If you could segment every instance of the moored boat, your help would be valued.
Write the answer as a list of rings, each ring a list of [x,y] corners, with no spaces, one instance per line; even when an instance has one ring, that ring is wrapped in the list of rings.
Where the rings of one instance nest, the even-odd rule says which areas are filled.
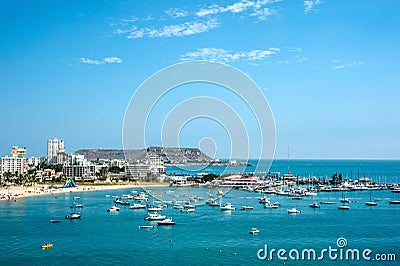
[[[256,234],[260,232],[260,230],[256,228],[250,228],[252,229],[248,232],[251,234]]]
[[[157,222],[158,225],[173,225],[177,224],[171,219],[173,218],[166,218],[168,219],[164,219],[162,220]]]
[[[112,208],[107,209],[107,212],[116,212],[120,211],[120,208],[115,206],[110,207]]]
[[[288,209],[288,213],[291,214],[300,214],[301,212],[302,211],[295,209],[297,208],[290,208],[292,209]]]
[[[153,221],[158,220],[162,220],[166,219],[166,216],[165,215],[161,215],[157,213],[148,213],[148,217],[143,218],[146,220]]]
[[[76,213],[70,213],[70,214],[65,216],[66,219],[80,219],[81,217],[81,215]]]
[[[51,223],[61,223],[61,220],[57,219],[52,219],[48,221]]]
[[[350,206],[346,205],[342,205],[337,207],[339,208],[337,209],[342,210],[350,210]]]
[[[242,210],[252,210],[255,208],[253,206],[245,205],[246,206],[242,206],[241,209]]]
[[[311,208],[320,208],[320,205],[316,202],[314,201],[313,203],[308,206]]]
[[[224,204],[224,205],[220,207],[221,211],[226,211],[235,210],[235,208],[231,203],[228,203]]]
[[[133,205],[128,208],[133,209],[144,209],[147,207],[145,206],[147,205],[143,204],[134,203]]]

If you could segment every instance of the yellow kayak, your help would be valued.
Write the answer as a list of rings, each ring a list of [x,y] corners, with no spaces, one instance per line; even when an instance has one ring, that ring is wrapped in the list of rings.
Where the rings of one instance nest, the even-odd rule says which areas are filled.
[[[41,246],[43,247],[41,248],[45,249],[52,248],[53,244],[52,243],[48,243]]]

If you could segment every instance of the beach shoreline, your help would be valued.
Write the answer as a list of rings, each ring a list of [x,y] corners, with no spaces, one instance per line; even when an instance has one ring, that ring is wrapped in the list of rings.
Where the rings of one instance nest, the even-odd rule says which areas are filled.
[[[0,201],[6,200],[13,201],[23,198],[38,196],[68,193],[79,193],[84,192],[103,191],[123,189],[137,188],[158,187],[168,187],[168,183],[146,182],[141,183],[113,184],[102,185],[92,184],[78,185],[77,187],[59,188],[50,188],[50,186],[43,185],[27,186],[10,186],[6,188],[4,187],[0,188]]]

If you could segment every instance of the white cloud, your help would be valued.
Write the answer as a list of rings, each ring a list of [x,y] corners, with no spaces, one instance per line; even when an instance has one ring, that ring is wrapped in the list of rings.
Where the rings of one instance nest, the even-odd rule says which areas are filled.
[[[122,34],[128,33],[127,38],[131,38],[134,39],[146,37],[152,38],[161,37],[176,37],[196,34],[209,31],[211,29],[218,27],[218,23],[216,19],[211,19],[204,21],[196,21],[188,22],[181,24],[167,25],[160,28],[149,28],[151,27],[138,28],[134,26],[127,30],[121,31],[119,32]]]
[[[101,60],[95,60],[83,57],[82,57],[78,60],[80,63],[94,65],[99,65],[107,63],[121,63],[124,61],[120,58],[116,57],[106,57]]]
[[[239,13],[245,12],[251,9],[252,11],[249,16],[257,17],[260,20],[264,20],[268,17],[276,13],[275,10],[268,8],[264,7],[265,5],[282,1],[280,0],[260,0],[254,1],[246,0],[242,0],[238,2],[225,6],[219,6],[215,4],[205,8],[201,9],[195,13],[196,16],[201,17],[218,14],[219,13],[224,13],[229,12],[234,14]]]
[[[231,52],[223,49],[217,48],[201,48],[196,51],[192,52],[188,52],[181,56],[181,60],[184,61],[200,60],[217,61],[227,62],[244,60],[245,61],[256,61],[265,59],[269,56],[274,54],[279,53],[280,49],[276,48],[271,48],[264,50],[256,50],[235,52]]]
[[[169,16],[173,18],[178,18],[185,17],[189,15],[189,12],[186,11],[181,9],[176,8],[172,8],[165,11],[165,13]]]
[[[83,58],[83,57],[79,59],[79,62],[86,64],[90,64],[99,65],[101,64],[101,62],[97,60],[87,59],[89,58]]]
[[[107,58],[103,58],[103,62],[106,63],[121,63],[124,61],[120,58],[116,57],[105,57]]]
[[[353,62],[345,64],[341,64],[334,66],[334,69],[337,70],[343,69],[352,68],[360,67],[365,65],[365,63],[361,61],[356,61],[354,62]]]
[[[323,2],[320,0],[305,0],[304,3],[304,13],[309,13],[311,12],[316,13],[320,10],[313,8],[317,5],[321,4]]]

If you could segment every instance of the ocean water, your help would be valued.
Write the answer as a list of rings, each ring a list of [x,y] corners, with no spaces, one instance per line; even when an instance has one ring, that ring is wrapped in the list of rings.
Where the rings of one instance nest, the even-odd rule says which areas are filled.
[[[346,192],[345,196],[351,199],[349,211],[338,210],[339,200],[343,195],[339,192],[327,192],[299,200],[294,200],[286,196],[270,195],[271,202],[280,201],[281,207],[277,209],[266,209],[257,201],[261,194],[239,190],[224,190],[225,194],[221,199],[222,203],[230,202],[236,207],[235,211],[223,212],[217,207],[210,207],[202,201],[196,201],[197,207],[195,213],[182,213],[170,206],[162,212],[176,221],[176,226],[157,226],[155,222],[144,221],[148,213],[144,210],[133,210],[126,206],[121,206],[121,212],[114,214],[105,211],[113,204],[113,199],[105,196],[128,194],[130,189],[60,194],[21,199],[16,202],[0,201],[0,262],[4,265],[177,265],[370,265],[399,265],[400,255],[400,205],[390,205],[388,201],[395,198],[400,199],[400,195],[389,191],[373,191],[371,196],[377,200],[379,206],[367,207],[364,203],[370,199],[370,191]],[[333,248],[344,254],[349,249],[356,249],[361,252],[365,249],[372,250],[371,259],[377,254],[387,255],[394,254],[397,261],[369,261],[361,260],[330,259],[326,253],[322,260],[280,260],[275,253],[271,260],[260,260],[256,253],[267,245],[268,253],[273,249],[284,249],[288,252],[293,249],[301,251],[305,249],[314,249],[319,257],[322,249]],[[217,189],[152,187],[148,189],[160,200],[168,202],[172,200],[185,200],[190,194],[207,198],[209,193],[215,194]],[[62,217],[69,213],[75,195],[82,197],[79,201],[85,206],[80,212],[83,218],[79,220],[66,220]],[[335,205],[321,205],[321,209],[313,209],[308,206],[314,201],[335,201]],[[289,215],[287,210],[294,207],[302,211],[299,215]],[[53,248],[43,251],[40,246],[46,242],[53,242]],[[347,246],[339,248],[337,244],[338,238],[346,238]],[[239,210],[242,205],[253,205],[255,210],[244,211]],[[250,235],[249,230],[253,227],[259,228],[260,234]],[[147,230],[137,226],[154,224],[155,228]],[[389,176],[391,171],[398,171],[396,166],[394,170],[387,168],[382,174]],[[57,224],[50,223],[49,219],[61,219],[61,223]]]

